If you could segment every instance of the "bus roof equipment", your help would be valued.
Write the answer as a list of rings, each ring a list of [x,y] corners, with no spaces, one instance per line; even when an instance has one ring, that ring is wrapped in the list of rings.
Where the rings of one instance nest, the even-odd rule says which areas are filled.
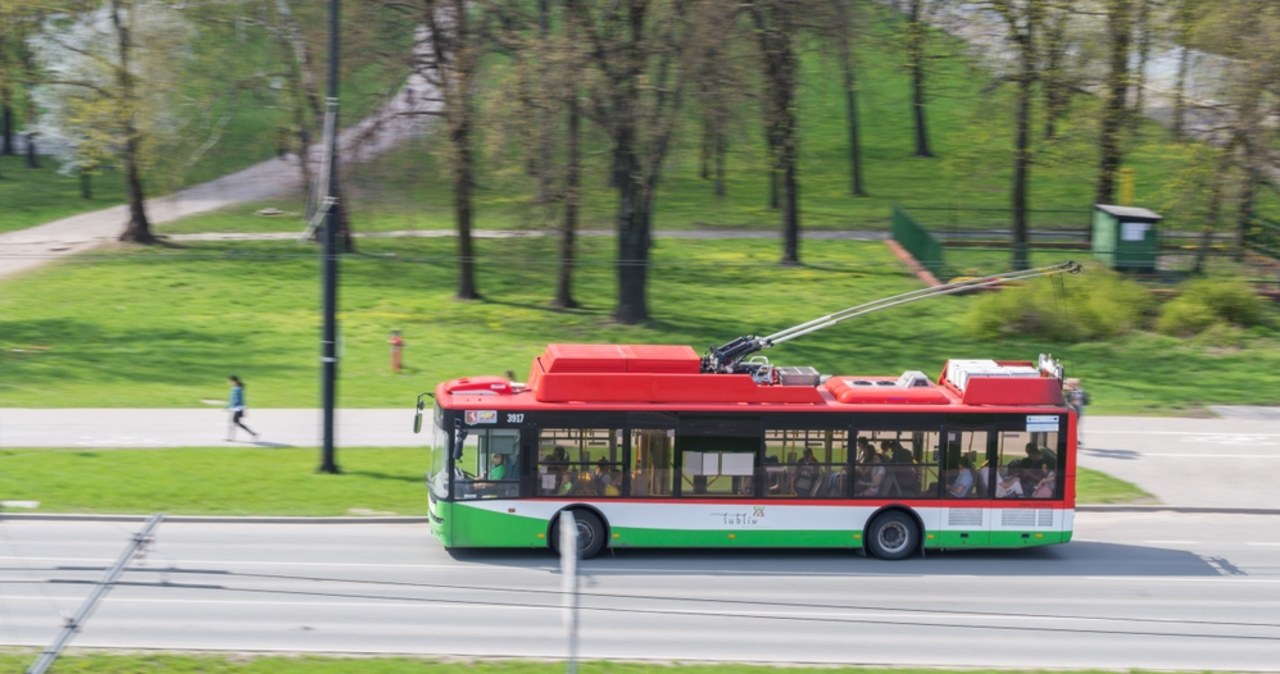
[[[956,281],[948,284],[916,290],[858,305],[787,328],[764,337],[749,335],[739,337],[718,347],[712,345],[701,360],[701,372],[728,374],[742,373],[751,374],[753,378],[771,378],[776,375],[765,359],[750,356],[764,349],[817,331],[855,317],[925,299],[1041,277],[1069,273],[1079,273],[1083,267],[1072,260],[1062,263],[1030,269]]]

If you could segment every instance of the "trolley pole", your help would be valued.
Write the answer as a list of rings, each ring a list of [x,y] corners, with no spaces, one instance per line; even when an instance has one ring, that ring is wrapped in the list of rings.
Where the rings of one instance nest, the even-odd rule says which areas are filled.
[[[338,274],[337,210],[345,206],[336,202],[338,165],[338,126],[339,0],[329,0],[329,38],[328,91],[325,125],[327,148],[326,194],[329,207],[325,215],[324,233],[322,294],[323,298],[322,373],[323,429],[322,461],[318,471],[333,474],[341,472],[335,461],[334,431],[337,367],[337,321],[336,317]]]
[[[578,532],[573,514],[567,510],[561,512],[559,526],[559,544],[562,568],[562,590],[565,622],[568,634],[568,653],[566,663],[566,674],[577,674],[578,646],[578,581],[576,572],[578,553]]]
[[[80,629],[95,609],[98,602],[114,584],[134,555],[144,546],[152,541],[151,532],[163,520],[164,514],[154,514],[147,521],[142,531],[135,534],[130,544],[98,583],[74,616],[67,619],[62,629],[49,647],[43,651],[35,663],[28,669],[26,674],[43,674],[52,666],[64,647]]]

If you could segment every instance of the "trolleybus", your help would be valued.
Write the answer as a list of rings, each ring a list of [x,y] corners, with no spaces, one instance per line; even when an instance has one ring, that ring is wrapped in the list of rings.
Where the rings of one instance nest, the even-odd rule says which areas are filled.
[[[1072,536],[1076,464],[1076,413],[1062,398],[1062,366],[1046,355],[1031,363],[966,358],[948,361],[935,379],[915,370],[889,376],[823,374],[810,367],[776,367],[754,352],[870,310],[934,295],[1079,268],[1061,265],[1009,275],[976,279],[856,307],[765,337],[741,337],[700,357],[691,347],[670,345],[550,344],[534,361],[524,383],[493,375],[452,379],[419,398],[415,430],[427,425],[431,458],[427,482],[430,527],[445,547],[557,547],[559,512],[573,511],[581,556],[591,557],[610,547],[814,547],[863,549],[881,559],[900,559],[927,549],[1026,547],[1068,542]],[[435,398],[428,418],[424,420],[425,395]]]

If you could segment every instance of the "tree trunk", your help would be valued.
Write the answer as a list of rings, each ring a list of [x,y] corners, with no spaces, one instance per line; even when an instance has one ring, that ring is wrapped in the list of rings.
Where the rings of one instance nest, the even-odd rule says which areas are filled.
[[[777,161],[778,147],[778,141],[774,136],[773,130],[769,128],[766,122],[766,132],[767,152],[769,166],[768,171],[769,183],[768,206],[770,210],[777,210],[781,208],[781,193]]]
[[[1122,159],[1120,134],[1125,125],[1129,74],[1128,64],[1130,37],[1132,25],[1130,17],[1130,0],[1111,0],[1108,22],[1110,41],[1110,62],[1106,85],[1107,98],[1101,123],[1099,167],[1094,199],[1097,204],[1110,204],[1114,202],[1115,176]]]
[[[912,87],[912,101],[914,124],[914,157],[934,157],[929,146],[925,109],[925,67],[925,49],[926,29],[920,17],[924,0],[912,0],[909,11],[907,44],[908,54],[908,67],[911,73]]]
[[[800,262],[800,214],[798,196],[798,176],[796,152],[793,139],[784,152],[783,167],[782,171],[785,200],[783,212],[784,240],[784,248],[781,264],[785,266],[798,266]]]
[[[16,153],[14,148],[13,135],[13,112],[12,107],[9,103],[10,89],[6,86],[0,94],[4,99],[0,121],[0,138],[2,138],[2,149],[0,149],[0,154],[7,156],[14,156]]]
[[[122,156],[129,206],[130,219],[119,240],[145,244],[156,243],[145,209],[145,196],[138,164],[140,134],[135,122],[137,100],[134,91],[133,75],[130,70],[130,59],[132,55],[132,45],[129,27],[123,23],[121,0],[110,0],[111,18],[116,30],[119,64],[116,68],[117,84],[119,88],[121,104],[125,107],[122,128],[124,139]]]
[[[138,144],[137,133],[130,122],[126,130],[127,139],[125,143],[123,155],[124,175],[128,196],[130,220],[118,240],[144,244],[152,244],[158,242],[151,231],[150,223],[145,210],[145,196],[137,162]]]
[[[1253,170],[1250,158],[1246,160],[1246,178],[1241,186],[1233,247],[1233,259],[1238,262],[1243,260],[1246,242],[1255,217],[1256,192],[1259,181]]]
[[[554,200],[553,189],[552,147],[553,143],[553,114],[545,95],[540,93],[536,98],[537,129],[537,160],[538,190],[536,204],[549,204]],[[550,44],[551,22],[551,9],[549,0],[538,0],[538,21],[539,43],[545,47]],[[548,86],[551,78],[551,59],[545,57],[536,59],[539,71],[539,91]]]
[[[78,171],[80,195],[82,199],[89,200],[93,199],[92,182],[92,177],[91,173],[82,168]]]
[[[1030,114],[1033,73],[1030,72],[1029,55],[1024,57],[1023,73],[1018,85],[1018,94],[1016,118],[1015,160],[1013,181],[1012,202],[1014,239],[1012,265],[1014,270],[1029,269],[1029,231],[1027,219],[1027,194],[1031,159],[1029,146]]]
[[[1044,126],[1043,135],[1046,140],[1056,137],[1056,122],[1064,117],[1068,106],[1070,93],[1063,70],[1066,53],[1066,31],[1068,15],[1066,11],[1056,11],[1046,22],[1044,36],[1045,67],[1041,77],[1044,105]]]
[[[573,298],[572,281],[576,257],[576,249],[575,242],[580,189],[580,113],[576,91],[571,91],[568,100],[568,119],[566,159],[565,189],[563,203],[563,222],[560,245],[560,257],[554,305],[563,308],[575,308],[579,306],[578,302]]]
[[[1136,132],[1144,115],[1144,102],[1146,79],[1146,71],[1149,58],[1153,29],[1150,19],[1150,0],[1137,0],[1137,11],[1136,24],[1138,36],[1138,61],[1134,78],[1134,87],[1135,95],[1133,113],[1129,116],[1130,128]]]
[[[849,10],[845,0],[833,0],[839,23],[837,39],[843,78],[843,88],[849,137],[850,194],[854,196],[866,196],[862,173],[860,133],[857,103],[857,85],[853,54],[849,33],[852,27],[852,22],[849,16]]]
[[[37,66],[32,49],[22,48],[21,57],[24,74],[24,122],[26,145],[26,166],[30,169],[39,169],[40,165],[35,141],[37,134],[31,130],[38,121],[38,113],[35,102],[34,91],[38,78]]]
[[[618,229],[618,301],[614,317],[618,322],[630,325],[649,321],[646,296],[648,255],[650,242],[648,207],[640,177],[639,159],[635,153],[635,128],[620,128],[617,132],[616,156],[614,163],[619,194]]]
[[[1185,111],[1186,107],[1185,90],[1189,64],[1189,49],[1185,44],[1181,46],[1178,62],[1174,95],[1174,101],[1172,129],[1175,137],[1182,138],[1185,133]]]
[[[1232,156],[1235,151],[1235,139],[1220,151],[1214,175],[1211,182],[1209,199],[1206,215],[1206,220],[1193,266],[1193,273],[1202,275],[1208,254],[1211,249],[1213,237],[1218,228],[1224,192],[1228,173],[1230,169]]]
[[[458,230],[459,260],[458,269],[459,273],[456,297],[461,300],[473,300],[481,298],[476,285],[476,260],[472,234],[472,212],[471,191],[473,183],[473,169],[470,144],[469,121],[465,112],[455,111],[458,117],[452,120],[450,137],[455,155],[455,162],[453,166],[454,184],[455,219]]]
[[[39,169],[40,165],[36,140],[38,134],[34,132],[28,132],[24,134],[26,140],[25,155],[26,163],[26,167],[30,169]]]
[[[715,169],[714,174],[714,195],[717,197],[724,197],[727,193],[726,178],[727,140],[727,134],[722,130],[716,134],[716,138],[714,158]]]
[[[0,154],[7,156],[15,155],[13,140],[13,110],[12,105],[13,91],[7,76],[0,76]],[[10,70],[9,56],[10,52],[7,44],[6,35],[0,33],[0,72],[6,72]]]

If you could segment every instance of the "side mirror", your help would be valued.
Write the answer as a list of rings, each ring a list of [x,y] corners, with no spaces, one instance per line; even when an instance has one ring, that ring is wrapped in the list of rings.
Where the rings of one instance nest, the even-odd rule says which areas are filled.
[[[416,411],[413,426],[414,435],[420,433],[422,422],[423,411],[425,408],[424,396],[432,394],[429,393],[423,393],[418,396],[416,407]]]
[[[454,448],[454,460],[460,460],[463,455],[465,440],[468,434],[468,430],[464,427],[459,419],[455,419]]]

